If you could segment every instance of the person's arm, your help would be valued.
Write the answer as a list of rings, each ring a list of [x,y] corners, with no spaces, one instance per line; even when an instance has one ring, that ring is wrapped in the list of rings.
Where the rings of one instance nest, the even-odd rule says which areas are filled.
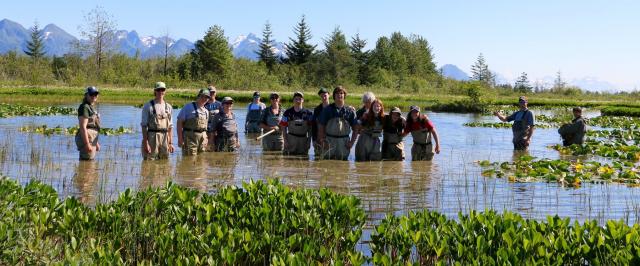
[[[166,104],[170,106],[167,108],[169,111],[168,115],[169,123],[169,127],[167,132],[168,136],[167,135],[168,141],[168,148],[170,153],[172,153],[174,152],[173,141],[173,136],[172,129],[173,131],[172,114],[172,110],[173,112],[172,106],[167,103]]]
[[[525,139],[527,144],[530,144],[531,140],[535,127],[535,118],[532,112],[531,111],[527,111],[525,114],[525,118],[527,119],[527,124],[529,125],[529,129],[527,133],[526,139]]]
[[[493,113],[500,121],[504,122],[508,122],[508,116],[506,116],[500,111],[496,111]]]
[[[141,119],[142,139],[142,143],[145,153],[150,153],[151,147],[150,149],[150,145],[148,142],[148,121],[149,117],[147,108],[149,108],[149,107],[146,102],[143,106],[141,114]]]
[[[88,136],[87,131],[88,118],[83,116],[78,116],[79,126],[79,132],[81,139],[85,145],[85,152],[89,153],[93,151],[93,147],[90,144]]]
[[[355,112],[352,112],[350,120],[350,124],[352,128],[352,132],[350,141],[347,144],[347,149],[351,149],[351,148],[355,143],[356,142],[361,129],[362,128],[356,117],[356,116]]]
[[[440,144],[439,137],[437,131],[434,126],[431,131],[433,137],[436,145],[435,148],[435,153],[438,154],[439,154],[440,150]]]

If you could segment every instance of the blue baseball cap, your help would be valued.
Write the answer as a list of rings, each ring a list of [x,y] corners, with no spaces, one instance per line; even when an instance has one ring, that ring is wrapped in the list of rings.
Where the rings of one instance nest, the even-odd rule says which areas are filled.
[[[89,86],[91,87],[87,87],[86,90],[85,94],[94,95],[95,95],[99,94],[99,90],[95,87],[93,86]]]

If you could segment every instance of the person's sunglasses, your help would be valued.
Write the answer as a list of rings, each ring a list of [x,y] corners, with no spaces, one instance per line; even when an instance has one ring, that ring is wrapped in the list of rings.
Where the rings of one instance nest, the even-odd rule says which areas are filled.
[[[164,92],[167,90],[163,88],[158,88],[160,89],[155,89],[156,92]]]
[[[98,96],[100,94],[98,93],[90,93],[89,96],[94,97]]]

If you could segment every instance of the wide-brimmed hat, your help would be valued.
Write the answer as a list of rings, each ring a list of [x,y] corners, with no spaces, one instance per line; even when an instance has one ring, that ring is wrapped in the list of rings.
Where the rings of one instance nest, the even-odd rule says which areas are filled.
[[[296,98],[294,97],[299,97],[304,98],[304,94],[302,92],[298,91],[294,92],[293,97]]]
[[[221,102],[224,104],[225,103],[233,103],[233,99],[232,98],[227,96],[228,97],[224,97]]]
[[[393,107],[390,112],[391,113],[396,113],[401,114],[401,109],[398,107]]]

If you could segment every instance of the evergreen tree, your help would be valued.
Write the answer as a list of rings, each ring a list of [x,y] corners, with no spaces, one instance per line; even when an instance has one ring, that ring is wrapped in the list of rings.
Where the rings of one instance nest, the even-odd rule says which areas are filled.
[[[520,77],[519,77],[515,83],[514,87],[514,91],[518,92],[529,93],[527,92],[532,92],[533,87],[529,84],[529,81],[526,73],[524,72],[523,71]]]
[[[44,45],[44,40],[42,35],[42,31],[39,27],[37,21],[31,29],[31,40],[27,41],[27,49],[23,52],[32,58],[32,59],[37,60],[45,56]]]
[[[346,38],[342,31],[337,26],[329,37],[324,41],[325,47],[324,55],[328,60],[328,71],[331,83],[335,83],[344,80],[348,74],[349,67],[353,64],[353,59],[351,56]]]
[[[433,60],[432,48],[430,46],[427,40],[421,36],[416,35],[412,35],[410,39],[411,43],[411,47],[410,52],[407,56],[409,73],[412,75],[415,75],[426,78],[427,77],[437,75],[436,65]]]
[[[216,25],[209,28],[202,40],[198,40],[195,44],[192,54],[196,62],[192,66],[192,72],[196,69],[196,76],[211,73],[221,76],[225,75],[232,62],[233,56],[223,30],[220,26]]]
[[[305,16],[303,15],[300,21],[294,29],[294,32],[296,36],[296,39],[290,38],[290,43],[285,44],[285,48],[286,54],[288,58],[287,61],[292,64],[299,65],[308,62],[312,54],[316,47],[316,45],[309,44],[309,41],[312,37],[311,32],[307,25],[305,20]]]
[[[273,68],[277,61],[277,59],[273,50],[273,42],[272,37],[271,24],[267,21],[264,28],[261,42],[259,46],[259,50],[257,53],[259,57],[259,61],[264,63],[269,71],[270,73],[273,69]]]
[[[472,75],[471,79],[479,81],[481,82],[488,86],[493,86],[495,82],[495,75],[490,71],[488,66],[482,53],[480,53],[475,64],[473,64],[471,69]]]
[[[358,85],[366,85],[370,83],[371,69],[369,66],[369,59],[370,55],[369,51],[365,51],[364,49],[366,45],[366,40],[360,38],[359,34],[352,38],[350,44],[350,48],[351,54],[353,58],[356,71],[356,80]]]

